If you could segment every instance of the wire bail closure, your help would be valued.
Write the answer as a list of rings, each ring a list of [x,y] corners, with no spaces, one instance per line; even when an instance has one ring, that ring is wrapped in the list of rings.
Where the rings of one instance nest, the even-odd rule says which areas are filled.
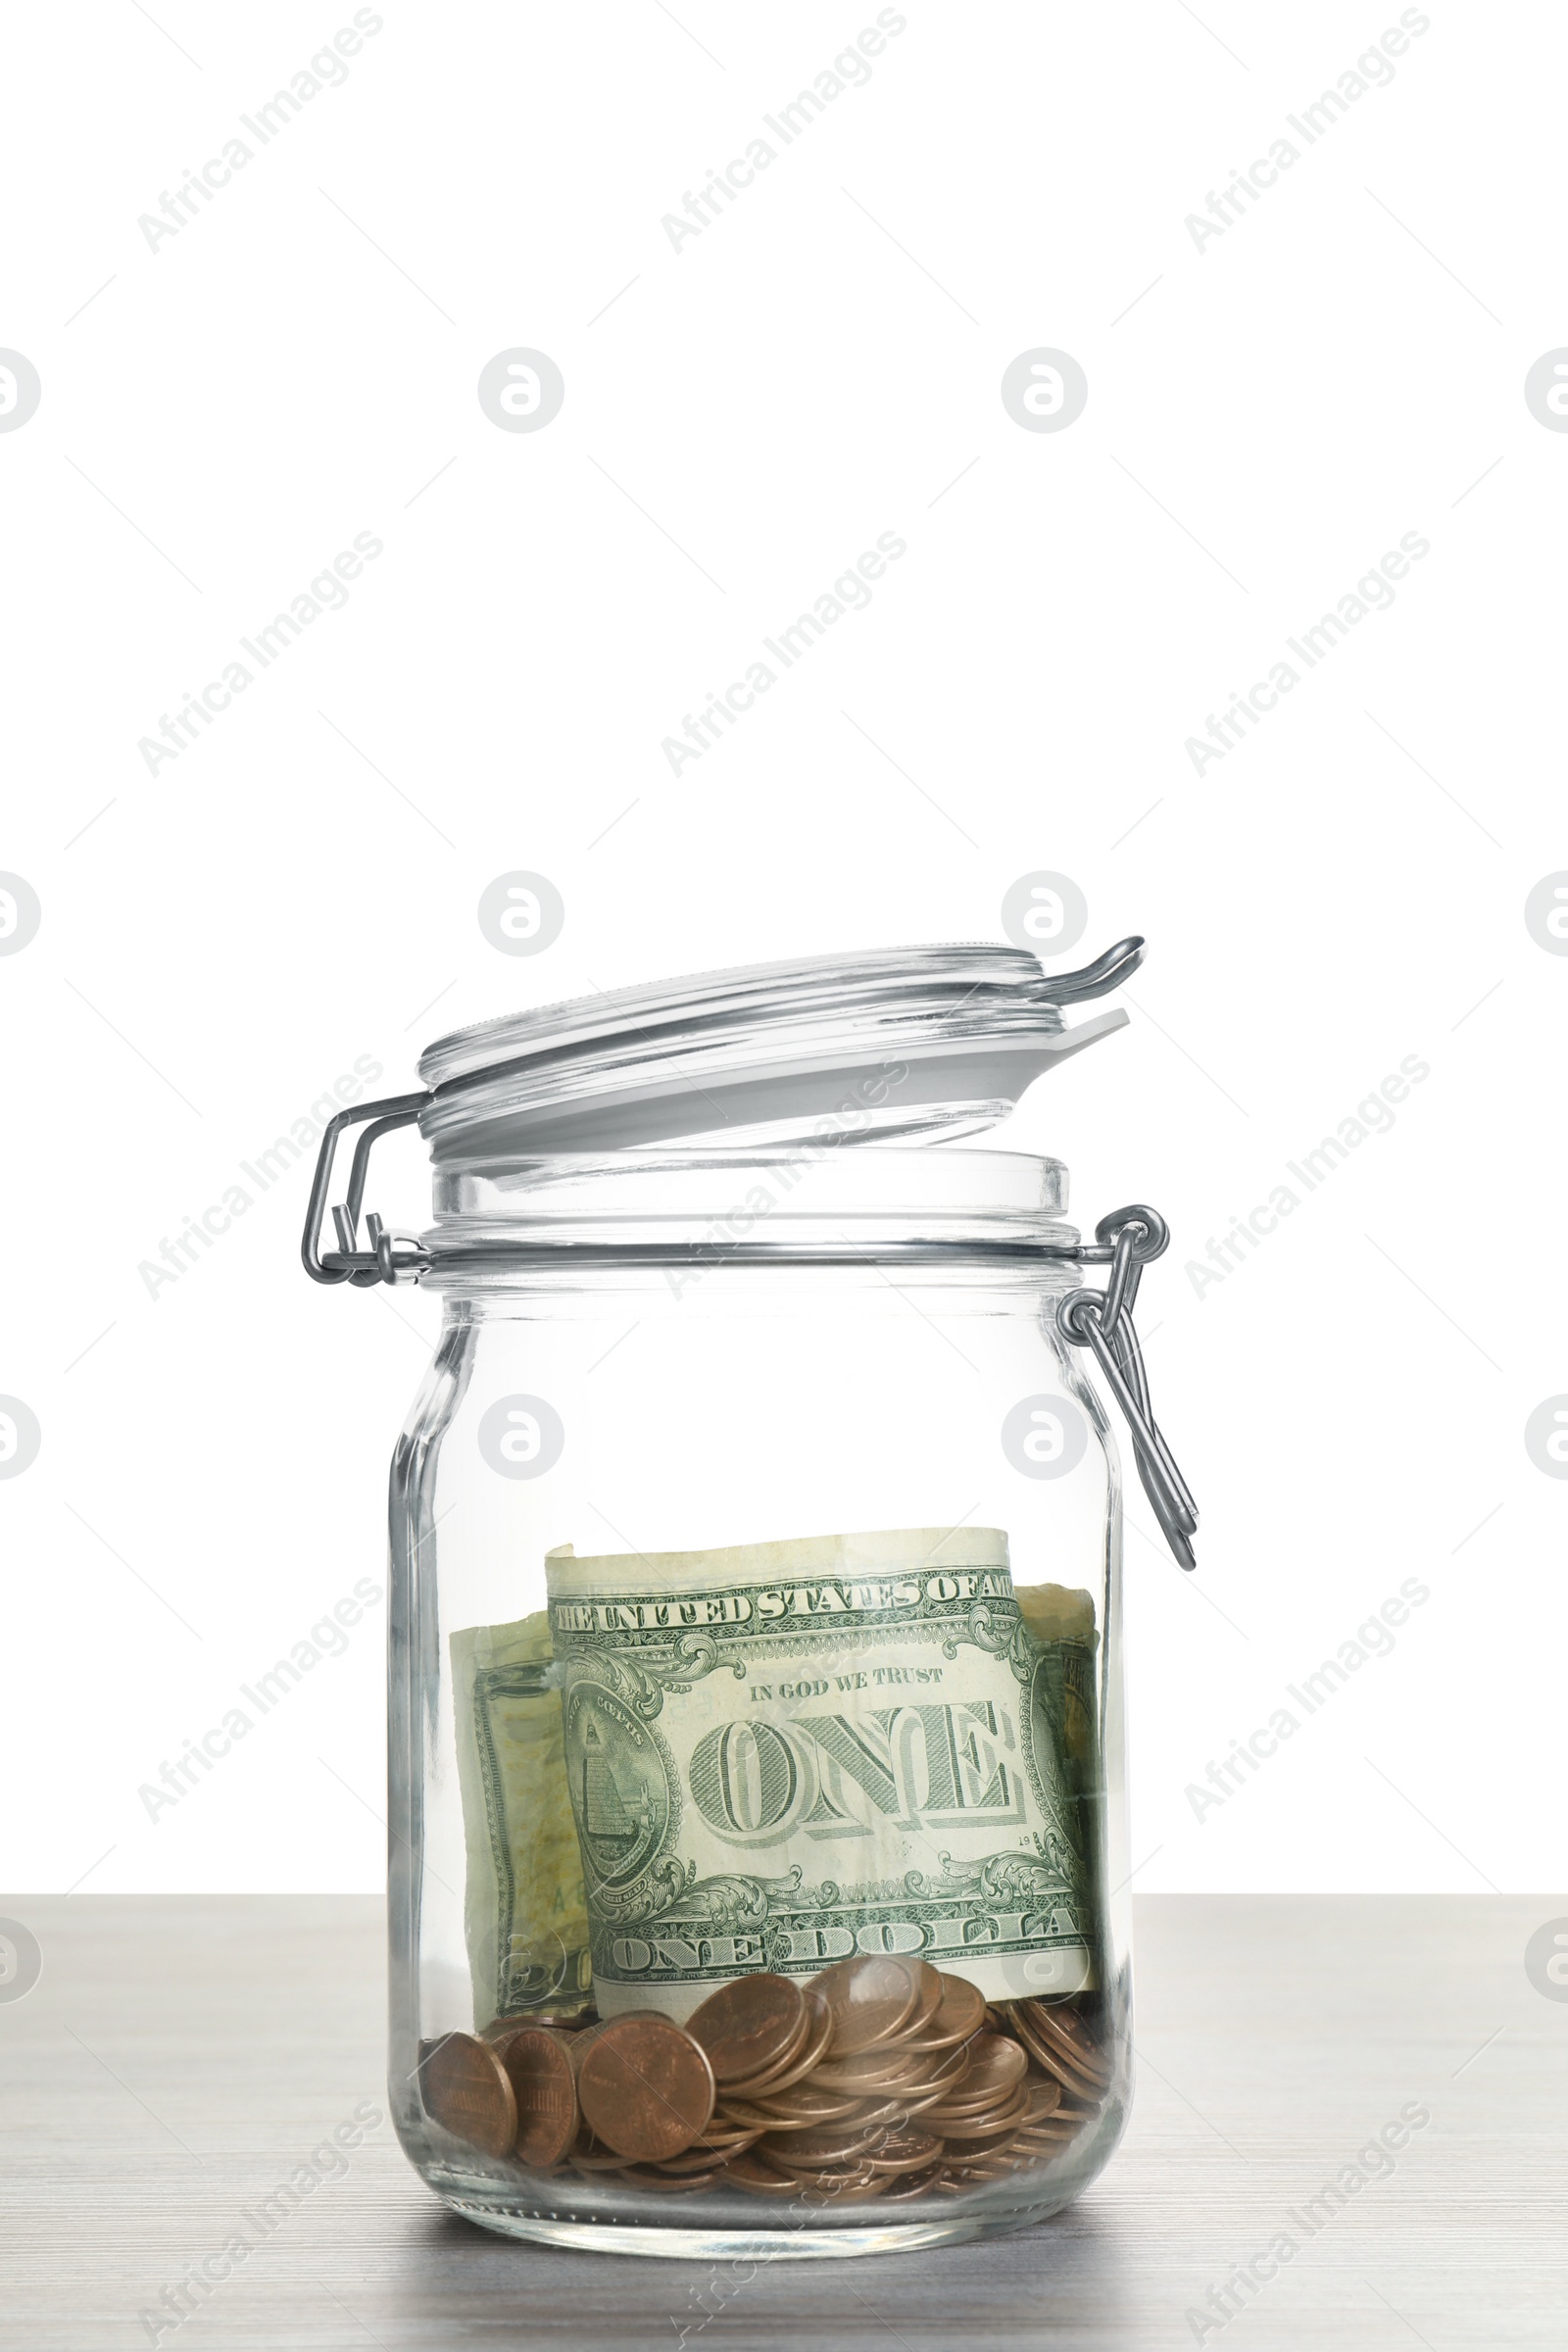
[[[356,1106],[337,1113],[327,1124],[318,1153],[302,1244],[302,1258],[306,1272],[316,1281],[332,1286],[346,1281],[355,1287],[413,1282],[432,1263],[428,1252],[416,1237],[388,1231],[374,1211],[366,1217],[368,1250],[358,1248],[358,1228],[370,1152],[378,1137],[415,1121],[430,1097],[425,1091]],[[319,1244],[339,1135],[350,1125],[371,1120],[359,1140],[353,1159],[346,1202],[333,1207],[332,1216],[339,1248],[322,1253]]]
[[[1061,1338],[1074,1348],[1091,1348],[1129,1426],[1142,1484],[1178,1563],[1189,1571],[1197,1565],[1190,1540],[1199,1526],[1196,1504],[1152,1415],[1145,1368],[1132,1318],[1143,1268],[1168,1247],[1168,1227],[1156,1210],[1133,1203],[1101,1220],[1096,1229],[1097,1248],[1040,1251],[1042,1256],[1109,1264],[1104,1291],[1078,1288],[1059,1300],[1054,1321]],[[436,1260],[417,1237],[388,1230],[374,1211],[366,1216],[367,1248],[359,1246],[359,1224],[371,1148],[381,1136],[415,1122],[432,1096],[422,1091],[342,1110],[328,1122],[320,1146],[301,1246],[305,1271],[319,1284],[360,1287],[417,1282]],[[354,1152],[346,1200],[331,1210],[338,1249],[324,1251],[319,1247],[339,1137],[348,1127],[368,1121]]]
[[[1158,1212],[1144,1204],[1131,1204],[1099,1221],[1096,1240],[1110,1256],[1105,1290],[1075,1289],[1058,1302],[1055,1319],[1059,1334],[1070,1346],[1091,1348],[1128,1424],[1142,1484],[1179,1565],[1189,1571],[1197,1566],[1190,1540],[1198,1528],[1197,1505],[1153,1418],[1142,1355],[1132,1317],[1144,1266],[1168,1247],[1169,1229]]]

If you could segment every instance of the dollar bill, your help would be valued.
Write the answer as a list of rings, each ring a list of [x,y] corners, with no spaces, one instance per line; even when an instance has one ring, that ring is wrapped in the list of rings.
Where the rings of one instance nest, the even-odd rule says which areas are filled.
[[[652,2007],[683,2019],[719,1982],[767,1969],[802,1977],[854,1952],[906,1952],[967,1976],[992,1999],[1081,1990],[1094,1981],[1092,1896],[1073,1776],[1063,1753],[1052,1660],[1062,1641],[1037,1642],[1017,1605],[1004,1531],[916,1529],[820,1537],[707,1551],[577,1558],[569,1545],[546,1555],[550,1636],[561,1687],[563,1754],[581,1851],[596,1995],[602,2013]]]
[[[452,1636],[455,1729],[466,1845],[465,1926],[473,1988],[475,2025],[543,2003],[568,2005],[588,1989],[588,1929],[580,1849],[569,1799],[563,1748],[561,1691],[552,1686],[550,1634],[545,1611],[508,1626],[466,1628]]]

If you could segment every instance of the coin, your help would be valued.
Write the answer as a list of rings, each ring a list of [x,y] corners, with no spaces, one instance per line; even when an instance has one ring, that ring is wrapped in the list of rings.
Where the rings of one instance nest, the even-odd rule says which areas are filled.
[[[1101,2084],[1084,2071],[1076,2060],[1065,2055],[1060,2042],[1050,2038],[1032,2018],[1019,2016],[1013,2022],[1015,2032],[1024,2047],[1043,2070],[1057,2080],[1070,2092],[1085,2093],[1096,2100],[1101,2094]]]
[[[900,2082],[915,2072],[919,2062],[906,2052],[878,2045],[872,2050],[848,2060],[822,2062],[812,2071],[811,2080],[820,2086],[865,2095],[887,2085]]]
[[[839,2060],[887,2040],[904,2026],[915,2009],[921,1993],[920,1980],[906,1963],[891,1955],[859,1955],[829,1966],[814,1981],[818,1995],[826,2000],[833,2018],[832,2056]]]
[[[1013,2138],[1022,2120],[1020,2111],[1016,2109],[1000,2117],[986,2127],[972,2127],[961,2136],[944,2133],[946,2153],[950,2161],[963,2161],[970,2158],[986,2156],[1000,2152],[1001,2144]]]
[[[523,2027],[501,2044],[499,2054],[514,2094],[517,2120],[515,2151],[519,2161],[533,2169],[546,2169],[561,2161],[575,2138],[580,2119],[567,2039],[541,2027]]]
[[[942,1993],[939,2005],[906,2046],[925,2050],[941,2050],[965,2041],[981,2028],[988,2007],[983,1995],[967,1979],[944,1973],[941,1977]]]
[[[943,2153],[943,2144],[938,2135],[908,2129],[886,2133],[866,2151],[865,2162],[880,2176],[898,2176],[925,2170]]]
[[[845,2164],[859,2158],[876,2132],[853,2117],[832,2126],[818,2126],[785,2134],[765,2136],[760,2144],[761,2153],[769,2162],[799,2170]]]
[[[920,2173],[895,2179],[886,2182],[882,2192],[884,2201],[900,2203],[913,2201],[930,2193],[939,2183],[942,2176],[940,2166],[936,2165]]]
[[[480,2030],[479,2038],[500,2044],[523,2027],[541,2027],[566,2034],[573,2034],[598,2021],[592,2008],[580,2008],[572,2013],[546,2010],[510,2013],[496,2017]]]
[[[1027,2071],[1027,2054],[1017,2041],[982,2033],[973,2036],[967,2044],[969,2068],[964,2086],[966,2092],[983,2086],[1000,2090],[1014,2085],[1022,2081]]]
[[[1069,2067],[1098,2087],[1108,2083],[1112,2070],[1108,2057],[1091,2040],[1086,2030],[1073,2014],[1032,2000],[1014,2004],[1014,2025],[1026,2028],[1035,2044],[1042,2042]]]
[[[796,2180],[772,2168],[753,2150],[738,2157],[726,2168],[725,2180],[753,2193],[775,2196],[796,2194],[800,2184]]]
[[[917,2039],[935,2016],[943,1998],[944,1983],[940,1972],[923,1959],[905,1962],[914,1973],[917,1983],[916,2005],[898,2033],[899,2042],[906,2044]]]
[[[818,2065],[831,2040],[834,2028],[831,2008],[809,1987],[804,1996],[805,2028],[803,2037],[786,2058],[765,2077],[751,2078],[727,2086],[736,2095],[746,2098],[774,2094],[805,2079]]]
[[[672,2021],[657,2014],[633,2013],[616,2018],[597,2030],[578,2069],[577,2090],[582,2112],[597,2137],[629,2159],[646,2162],[678,2154],[699,2136],[712,2117],[715,2087],[708,2054]]]
[[[808,2026],[802,1989],[794,1980],[770,1973],[732,1980],[709,1995],[684,2023],[687,2034],[706,2051],[716,2082],[722,2084],[766,2075],[780,2066],[803,2039]]]
[[[660,2170],[672,2174],[694,2173],[722,2169],[735,2157],[746,2151],[760,2135],[760,2131],[751,2131],[715,2149],[707,2148],[700,2142],[681,2155],[661,2161]]]
[[[674,2176],[650,2167],[625,2166],[618,2177],[638,2188],[674,2193],[701,2191],[710,2185],[712,2176],[709,2173],[692,2176]]]
[[[835,2123],[856,2112],[862,2103],[857,2093],[833,2089],[805,2080],[781,2093],[741,2106],[729,2101],[725,2105],[738,2116],[762,2118],[780,2128],[787,2124],[797,2127]]]
[[[456,2032],[439,2040],[418,2069],[425,2111],[451,2133],[492,2157],[510,2155],[517,2131],[516,2105],[512,2083],[493,2047],[471,2034]]]

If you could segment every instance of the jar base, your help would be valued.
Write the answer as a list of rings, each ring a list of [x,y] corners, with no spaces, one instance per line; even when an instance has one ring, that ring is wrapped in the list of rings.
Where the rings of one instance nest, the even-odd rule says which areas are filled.
[[[831,2230],[756,2230],[672,2228],[545,2219],[475,2204],[447,2195],[441,2200],[466,2219],[509,2237],[588,2252],[649,2256],[687,2261],[771,2262],[782,2259],[823,2259],[920,2250],[1019,2229],[1039,2217],[1033,2215],[996,2219],[972,2215],[926,2223]]]

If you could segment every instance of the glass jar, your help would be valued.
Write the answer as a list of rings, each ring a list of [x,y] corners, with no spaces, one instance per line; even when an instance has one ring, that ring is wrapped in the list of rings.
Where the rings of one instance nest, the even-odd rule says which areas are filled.
[[[1074,1348],[1091,1347],[1131,1419],[1140,1468],[1181,1554],[1193,1517],[1150,1413],[1129,1314],[1142,1263],[1164,1245],[1153,1211],[1120,1211],[1087,1251],[1064,1220],[1067,1174],[1057,1161],[968,1147],[1041,1068],[1123,1016],[1064,1028],[1058,1006],[1120,976],[1139,942],[1077,976],[1053,976],[1013,950],[944,950],[769,967],[534,1012],[440,1043],[420,1064],[434,1091],[343,1115],[368,1118],[331,1254],[317,1244],[337,1135],[325,1140],[304,1254],[319,1280],[418,1279],[444,1298],[440,1345],[393,1457],[390,1817],[393,2115],[411,2162],[447,2204],[499,2232],[564,2244],[675,2255],[882,2252],[1016,2228],[1064,2206],[1109,2159],[1128,2114],[1130,1995],[1116,1446]],[[435,1152],[435,1226],[418,1240],[357,1229],[369,1141],[416,1115]],[[1110,1268],[1103,1294],[1083,1289],[1085,1258]]]

